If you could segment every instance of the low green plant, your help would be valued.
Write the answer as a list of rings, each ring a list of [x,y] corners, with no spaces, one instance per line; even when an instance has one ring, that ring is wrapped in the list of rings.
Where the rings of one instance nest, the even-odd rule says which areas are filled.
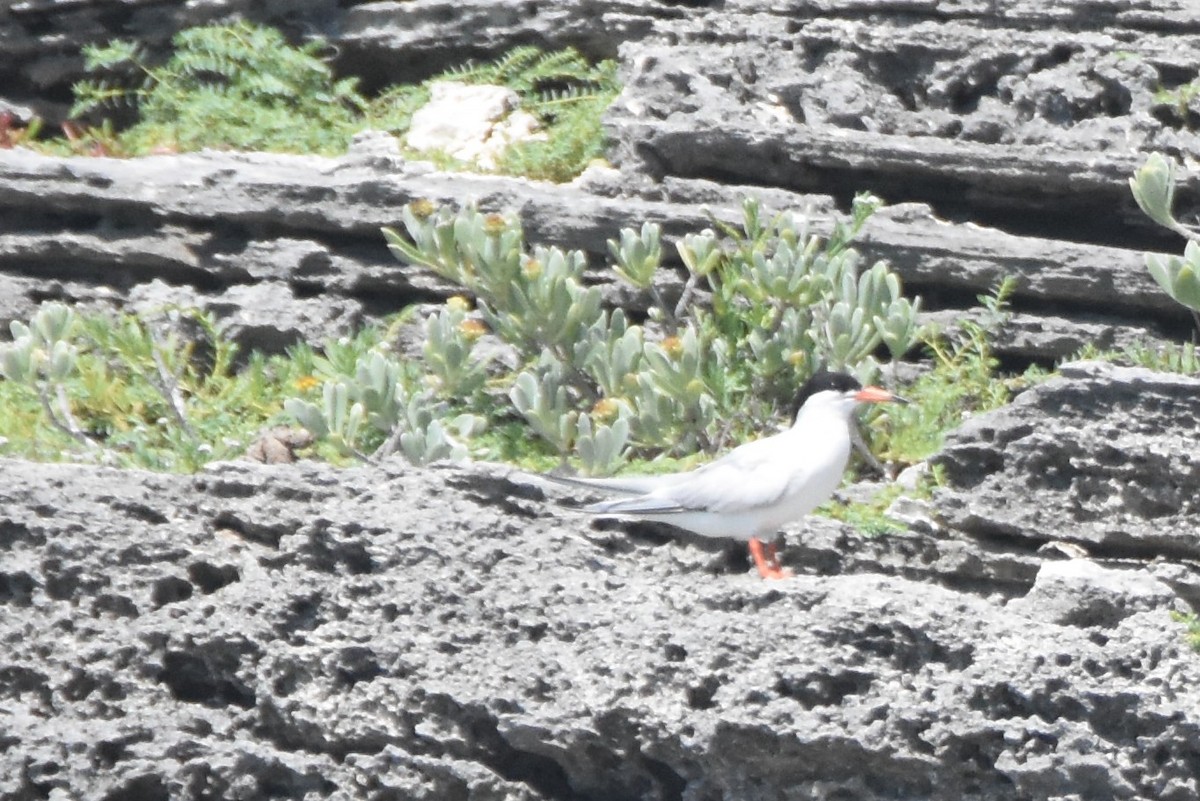
[[[11,110],[2,110],[0,114],[0,149],[9,149],[20,146],[25,146],[36,140],[43,124],[40,118],[34,117],[27,122],[22,123]]]
[[[899,280],[882,262],[864,267],[851,242],[877,205],[873,197],[858,198],[851,218],[834,223],[827,238],[816,234],[806,218],[787,213],[766,217],[755,200],[744,202],[740,227],[723,225],[684,237],[674,244],[689,276],[678,298],[669,304],[655,283],[664,252],[660,228],[652,224],[623,232],[609,244],[615,277],[647,293],[651,307],[648,327],[632,324],[622,311],[602,308],[600,289],[585,282],[586,258],[582,252],[526,244],[520,226],[511,217],[468,209],[456,212],[418,201],[402,211],[403,230],[384,229],[396,257],[431,270],[474,296],[477,316],[468,316],[457,298],[428,322],[422,384],[441,392],[439,419],[455,413],[486,417],[492,425],[515,413],[560,459],[575,458],[587,473],[610,473],[628,460],[714,451],[779,422],[789,409],[794,390],[819,367],[853,371],[866,381],[878,375],[877,350],[899,357],[916,342],[918,304],[903,297]],[[293,404],[289,408],[314,433],[345,442],[347,429],[357,436],[371,408],[365,401],[356,416],[356,383],[346,380],[323,407]],[[517,368],[490,372],[472,349],[484,330],[515,351]],[[495,400],[511,404],[497,411]]]
[[[431,83],[444,80],[503,86],[516,91],[521,107],[539,119],[545,137],[512,145],[499,161],[498,172],[552,181],[570,181],[604,151],[601,115],[619,91],[615,61],[591,64],[572,48],[547,52],[531,46],[516,47],[493,62],[454,67],[420,84],[392,85],[371,101],[358,92],[356,78],[336,78],[326,60],[329,46],[319,38],[293,47],[278,30],[246,22],[190,28],[173,37],[173,54],[163,63],[153,63],[136,43],[122,40],[84,48],[85,66],[90,75],[76,84],[72,117],[130,108],[137,111],[137,123],[118,134],[108,119],[93,127],[70,123],[63,127],[67,139],[44,142],[42,147],[53,152],[114,156],[212,148],[332,154],[344,153],[354,133],[370,126],[402,136],[410,127],[412,116],[429,100]],[[474,169],[438,153],[415,153],[448,168]],[[19,138],[15,127],[0,120],[0,147]],[[20,142],[33,137],[22,129]]]
[[[450,414],[448,404],[438,401],[432,391],[420,389],[413,365],[392,357],[381,343],[355,355],[353,365],[348,364],[346,347],[331,357],[317,357],[317,371],[324,376],[320,403],[295,397],[284,401],[284,410],[318,439],[329,443],[343,455],[371,461],[398,452],[417,465],[443,459],[462,459],[468,452],[461,441],[483,428],[484,419],[468,413]]]
[[[1200,617],[1195,613],[1186,613],[1172,612],[1171,615],[1172,620],[1183,625],[1185,629],[1184,636],[1186,642],[1195,651],[1200,652]]]
[[[1200,95],[1200,77],[1171,89],[1159,88],[1152,96],[1152,101],[1156,104],[1170,109],[1173,115],[1186,127],[1190,129],[1195,114],[1192,110],[1192,105]]]
[[[910,405],[891,409],[885,419],[868,418],[873,441],[878,442],[884,458],[906,463],[921,461],[939,450],[946,432],[958,426],[967,415],[999,407],[1010,400],[1013,384],[1000,375],[998,361],[993,351],[992,341],[1009,316],[1010,300],[1017,287],[1016,279],[1009,276],[997,282],[989,293],[978,296],[982,313],[980,321],[963,319],[951,333],[934,327],[923,331],[922,340],[932,356],[932,367],[905,390]],[[1024,381],[1037,377],[1031,372]]]
[[[429,98],[429,84],[438,79],[505,86],[517,91],[523,107],[540,119],[547,135],[544,140],[513,146],[501,162],[500,171],[551,180],[569,180],[602,151],[603,139],[599,118],[618,90],[614,61],[591,66],[573,49],[545,53],[534,47],[518,47],[496,61],[451,69],[423,84],[391,86],[371,102],[358,93],[355,78],[336,79],[323,57],[328,45],[317,39],[295,48],[277,30],[244,22],[188,29],[175,36],[173,54],[164,64],[151,64],[135,42],[121,41],[85,48],[86,68],[95,76],[76,83],[73,117],[122,106],[137,107],[139,122],[114,138],[97,129],[77,127],[68,148],[82,153],[80,141],[109,155],[207,147],[335,154],[344,151],[352,135],[368,125],[403,135],[413,115]]]
[[[296,47],[289,44],[278,30],[245,22],[192,28],[174,35],[172,56],[162,64],[151,64],[136,42],[117,40],[103,46],[85,46],[85,67],[93,76],[74,85],[75,101],[70,113],[74,117],[119,106],[135,106],[140,121],[118,137],[130,152],[148,152],[155,149],[192,150],[204,147],[334,154],[344,151],[351,136],[362,128],[367,102],[356,91],[356,78],[336,79],[321,54],[328,48],[320,39]]]
[[[1073,356],[1072,360],[1096,359],[1124,365],[1144,367],[1152,370],[1192,375],[1200,373],[1200,356],[1197,352],[1195,343],[1190,342],[1179,344],[1166,342],[1153,344],[1137,341],[1118,349],[1103,350],[1092,345],[1085,346]]]
[[[1129,181],[1132,193],[1141,210],[1155,222],[1188,239],[1182,258],[1172,255],[1165,258],[1152,252],[1145,255],[1146,265],[1152,277],[1167,294],[1190,311],[1198,331],[1200,331],[1200,232],[1179,222],[1173,215],[1174,195],[1176,183],[1174,162],[1158,153],[1150,155]]]
[[[134,316],[79,315],[61,303],[46,303],[25,323],[12,323],[13,342],[0,346],[0,408],[0,436],[5,454],[42,459],[78,458],[159,470],[191,471],[210,461],[237,456],[264,427],[281,417],[283,399],[303,392],[312,362],[312,352],[299,347],[287,356],[267,357],[254,353],[235,369],[236,346],[220,335],[210,317],[189,310],[165,311],[161,326]]]
[[[13,342],[0,348],[0,371],[7,380],[32,390],[48,423],[59,432],[88,447],[98,449],[99,445],[85,433],[74,415],[66,390],[66,383],[77,370],[78,348],[71,342],[76,320],[73,311],[64,304],[44,304],[27,324],[16,320],[10,325]]]
[[[895,483],[882,489],[866,501],[843,502],[834,500],[828,502],[817,509],[816,513],[848,524],[868,537],[905,533],[908,529],[906,525],[888,516],[887,511],[893,501],[905,494],[904,490]]]
[[[429,100],[431,84],[445,80],[474,85],[497,85],[515,91],[521,108],[539,119],[545,138],[511,145],[498,163],[498,172],[542,180],[562,182],[575,178],[592,160],[603,156],[604,140],[601,117],[620,90],[616,62],[608,59],[592,65],[572,48],[546,52],[532,46],[518,46],[493,62],[468,64],[448,70],[420,84],[390,86],[369,104],[368,117],[372,125],[402,137],[410,128],[412,116]],[[445,165],[470,169],[470,165],[457,164],[438,154],[421,153]]]

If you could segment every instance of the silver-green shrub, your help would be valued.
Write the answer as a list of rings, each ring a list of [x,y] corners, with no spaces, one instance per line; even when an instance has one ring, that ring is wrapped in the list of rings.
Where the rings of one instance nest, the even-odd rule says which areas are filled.
[[[1191,311],[1198,329],[1200,329],[1200,232],[1184,225],[1175,218],[1173,212],[1175,184],[1175,163],[1160,154],[1152,154],[1129,181],[1134,198],[1144,213],[1157,223],[1183,236],[1188,240],[1182,257],[1171,255],[1166,257],[1148,252],[1145,257],[1147,268],[1154,280],[1168,295]]]
[[[674,246],[688,275],[681,292],[668,303],[657,280],[664,254],[661,227],[652,223],[621,231],[608,245],[615,277],[648,295],[649,327],[631,324],[623,311],[603,309],[600,289],[585,283],[586,259],[582,251],[527,245],[516,218],[469,209],[455,212],[420,200],[403,210],[401,230],[383,229],[389,246],[398,259],[433,271],[473,295],[479,317],[468,316],[463,299],[454,298],[425,324],[424,377],[441,402],[497,420],[509,412],[486,404],[505,401],[556,454],[577,459],[588,473],[611,472],[628,457],[715,449],[779,418],[800,383],[819,367],[851,371],[868,381],[877,375],[881,350],[898,359],[916,343],[919,301],[903,297],[899,278],[882,261],[868,266],[849,244],[878,204],[872,197],[857,199],[851,219],[834,223],[827,238],[814,233],[810,219],[787,212],[767,218],[756,200],[744,201],[740,228],[716,222],[717,229],[684,235]],[[346,425],[361,418],[379,427],[389,419],[381,410],[368,408],[364,387],[375,382],[372,367],[347,385]],[[486,364],[474,351],[484,329],[510,345],[520,361],[515,371]],[[288,407],[315,433],[321,429],[312,404]],[[411,414],[397,424],[412,436],[423,424]],[[394,395],[412,404],[417,396],[397,390]],[[450,413],[445,409],[429,418],[430,426]],[[342,410],[336,405],[321,412],[327,418]],[[389,378],[374,392],[385,396]],[[329,437],[346,437],[331,427]],[[364,404],[356,418],[353,403]]]
[[[86,434],[74,417],[64,383],[77,369],[78,350],[71,340],[76,326],[76,317],[71,308],[61,303],[49,302],[41,305],[27,324],[17,321],[10,322],[13,341],[0,346],[0,374],[9,381],[29,387],[36,393],[45,416],[51,425],[91,449],[99,450],[100,446]]]
[[[348,349],[333,347],[324,364],[325,380],[320,404],[293,398],[284,402],[285,411],[317,438],[327,441],[345,455],[364,459],[381,458],[399,450],[411,463],[423,464],[442,459],[460,459],[468,455],[464,440],[484,427],[485,419],[468,413],[455,413],[445,401],[439,401],[432,391],[418,388],[414,372],[393,356],[378,349],[372,349],[357,356],[351,366],[345,359]]]

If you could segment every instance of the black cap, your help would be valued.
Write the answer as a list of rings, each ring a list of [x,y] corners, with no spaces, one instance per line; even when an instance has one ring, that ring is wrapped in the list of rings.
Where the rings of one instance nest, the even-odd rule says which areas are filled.
[[[812,395],[824,391],[833,391],[842,393],[852,391],[858,391],[862,389],[861,383],[852,376],[842,373],[822,370],[813,374],[799,390],[793,402],[791,411],[793,420],[804,404]]]

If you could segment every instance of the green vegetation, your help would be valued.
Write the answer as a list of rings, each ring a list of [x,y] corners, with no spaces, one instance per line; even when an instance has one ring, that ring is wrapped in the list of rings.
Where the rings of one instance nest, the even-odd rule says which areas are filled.
[[[158,326],[128,315],[115,318],[103,315],[79,316],[61,303],[44,304],[27,325],[17,322],[12,325],[13,342],[0,347],[0,409],[0,450],[6,455],[45,460],[79,458],[158,470],[191,471],[210,461],[238,456],[265,425],[280,418],[283,399],[311,388],[314,356],[310,350],[298,347],[286,357],[265,357],[254,353],[235,370],[236,347],[218,334],[211,318],[191,312],[171,311]]]
[[[746,200],[739,227],[720,224],[674,242],[689,278],[670,298],[653,282],[665,249],[656,225],[624,230],[609,245],[614,277],[644,292],[650,311],[644,326],[631,323],[622,311],[602,308],[598,288],[583,284],[583,253],[525,244],[522,229],[511,218],[414,204],[404,214],[405,233],[386,233],[397,254],[459,282],[475,298],[453,297],[423,321],[403,312],[386,328],[371,328],[326,344],[318,353],[302,345],[277,358],[251,354],[243,361],[207,316],[171,309],[153,323],[130,316],[78,315],[60,304],[45,304],[28,324],[13,324],[14,343],[0,347],[0,453],[38,459],[82,459],[164,470],[192,471],[209,461],[238,456],[267,426],[295,420],[315,434],[317,456],[332,460],[381,458],[394,452],[417,464],[468,456],[546,470],[569,459],[586,472],[659,472],[693,468],[710,454],[786,423],[794,390],[818,365],[852,371],[868,382],[888,373],[875,359],[882,351],[898,358],[923,340],[933,359],[931,369],[904,391],[914,404],[869,415],[866,433],[874,451],[902,465],[927,457],[964,415],[1007,401],[1009,384],[999,378],[989,343],[1014,287],[1007,280],[981,299],[984,319],[947,333],[916,328],[917,302],[903,298],[898,280],[883,264],[863,265],[851,242],[876,206],[873,198],[862,197],[850,219],[833,224],[827,237],[816,235],[807,219],[785,214],[765,219],[757,202]],[[903,531],[885,512],[900,491],[890,487],[867,503],[829,504],[821,511],[872,534]],[[418,358],[399,358],[390,348],[400,326],[422,328],[424,347]],[[507,347],[516,366],[495,357]]]
[[[1172,89],[1160,88],[1153,93],[1152,100],[1155,104],[1168,108],[1184,128],[1190,129],[1193,127],[1193,121],[1197,115],[1192,109],[1192,104],[1200,95],[1200,77],[1180,85]]]
[[[1198,331],[1200,331],[1200,232],[1179,222],[1173,215],[1175,184],[1175,162],[1153,153],[1129,181],[1131,190],[1141,210],[1155,222],[1179,234],[1187,239],[1183,257],[1170,256],[1165,259],[1154,253],[1146,253],[1146,265],[1152,277],[1169,296],[1190,310]]]
[[[1158,371],[1192,375],[1200,373],[1200,358],[1197,354],[1195,344],[1190,342],[1181,344],[1168,343],[1152,346],[1145,343],[1137,342],[1117,350],[1104,350],[1091,346],[1085,346],[1072,359],[1096,359],[1128,366],[1136,366]]]
[[[70,113],[74,117],[108,107],[125,105],[137,107],[139,122],[116,137],[125,153],[145,153],[156,149],[192,150],[204,147],[297,152],[335,153],[344,150],[350,136],[359,129],[366,103],[355,90],[355,79],[336,80],[320,54],[325,45],[318,41],[292,48],[277,30],[242,22],[229,25],[192,28],[174,36],[174,53],[164,64],[150,65],[136,42],[122,41],[84,48],[87,71],[102,77],[80,81],[74,88],[76,101]]]
[[[516,47],[497,61],[487,64],[473,64],[451,69],[422,84],[392,86],[369,104],[368,115],[373,127],[382,128],[400,136],[408,130],[413,114],[430,99],[430,84],[439,81],[454,81],[467,84],[503,86],[516,92],[521,100],[521,108],[538,118],[546,135],[546,139],[514,144],[507,150],[499,165],[499,172],[537,179],[561,182],[573,179],[593,160],[603,156],[604,137],[601,122],[602,114],[619,92],[616,62],[609,59],[592,66],[572,48],[546,53],[535,47]],[[448,165],[464,167],[439,154],[423,154]]]
[[[816,510],[816,513],[844,522],[869,537],[903,533],[907,531],[907,526],[887,516],[887,510],[894,501],[905,494],[904,489],[893,483],[881,490],[867,501],[842,503],[835,500],[828,502]],[[928,493],[923,487],[921,493],[927,497]]]
[[[963,320],[954,333],[931,329],[924,332],[922,339],[933,360],[933,367],[905,390],[906,396],[915,401],[911,405],[888,410],[886,431],[880,437],[872,418],[868,418],[868,432],[877,452],[885,459],[907,463],[923,460],[940,449],[945,433],[953,429],[968,415],[996,408],[1009,402],[1013,389],[1039,379],[1039,370],[1032,368],[1022,377],[1007,380],[999,375],[998,362],[992,351],[992,339],[1007,319],[1009,301],[1017,285],[1015,278],[1006,277],[995,285],[991,293],[978,296],[983,321]]]
[[[404,425],[400,408],[437,409],[433,421],[461,436],[515,418],[522,419],[547,450],[591,473],[609,473],[629,460],[717,451],[785,419],[795,388],[820,366],[853,371],[866,381],[879,374],[874,352],[885,348],[895,359],[915,344],[917,304],[903,298],[898,278],[881,262],[865,268],[850,242],[875,208],[874,198],[862,197],[849,221],[835,223],[827,239],[814,233],[808,220],[787,213],[764,219],[757,201],[746,200],[740,227],[723,225],[684,237],[675,244],[689,278],[671,303],[654,287],[663,252],[660,228],[652,224],[625,230],[609,244],[615,277],[644,293],[650,308],[647,326],[632,324],[621,310],[604,310],[599,288],[583,283],[584,253],[525,244],[523,231],[513,218],[471,210],[455,212],[418,201],[403,212],[404,232],[384,230],[397,256],[457,283],[474,296],[475,314],[465,299],[454,298],[426,322],[424,365],[416,376],[385,355],[373,352],[324,388],[323,403],[293,402],[288,409],[315,434],[352,452],[362,452],[358,440],[374,426],[382,433],[376,452],[388,453],[397,435],[389,426]],[[474,346],[485,333],[499,338],[516,353],[516,369],[498,369]],[[701,289],[710,294],[709,304],[693,303]]]
[[[390,86],[372,100],[359,93],[356,78],[336,78],[323,55],[330,49],[321,39],[292,47],[276,29],[243,22],[183,30],[172,39],[174,51],[164,63],[152,63],[137,43],[119,40],[85,48],[85,63],[91,77],[76,83],[71,117],[92,116],[125,108],[136,110],[137,122],[118,132],[108,119],[93,128],[70,122],[63,125],[64,139],[39,140],[40,121],[21,129],[10,116],[0,116],[0,147],[35,146],[59,154],[130,156],[211,148],[336,155],[345,152],[353,135],[369,127],[404,137],[414,113],[429,100],[431,83],[442,81],[498,85],[515,91],[522,107],[539,121],[544,138],[510,145],[497,164],[498,172],[554,181],[569,181],[603,153],[604,139],[600,119],[619,89],[613,60],[591,65],[572,48],[547,53],[533,47],[517,47],[493,63],[457,67],[420,84]],[[406,154],[458,169],[479,169],[441,154],[410,151]]]
[[[1185,627],[1184,637],[1189,646],[1195,651],[1200,652],[1200,616],[1194,613],[1184,613],[1172,612],[1171,616],[1174,621],[1181,624]]]
[[[888,373],[876,360],[881,353],[901,356],[923,340],[933,356],[932,368],[905,392],[914,405],[871,415],[866,432],[874,450],[896,463],[926,458],[964,414],[1004,402],[1009,386],[998,378],[988,342],[1013,286],[1008,281],[982,299],[985,317],[950,334],[916,329],[917,302],[903,298],[898,280],[883,264],[863,265],[851,242],[876,205],[864,196],[851,216],[818,236],[807,219],[788,214],[765,218],[757,202],[746,200],[738,227],[721,224],[674,242],[688,278],[670,297],[652,281],[663,260],[664,242],[656,225],[624,230],[609,244],[613,277],[643,292],[650,312],[644,324],[635,324],[620,310],[603,309],[598,288],[583,283],[583,253],[526,244],[520,227],[508,217],[415,204],[404,213],[404,231],[386,234],[398,255],[461,283],[473,298],[453,297],[423,320],[404,312],[386,328],[372,328],[313,349],[297,346],[285,356],[241,358],[204,315],[174,310],[151,322],[130,316],[78,315],[58,304],[46,304],[27,324],[13,324],[14,343],[0,347],[1,452],[41,459],[79,458],[168,470],[193,470],[208,461],[236,456],[268,425],[297,420],[317,436],[317,454],[328,459],[375,459],[395,452],[416,463],[467,456],[513,462],[541,471],[568,460],[588,473],[689,469],[713,453],[787,423],[794,389],[819,366],[852,371],[868,382]],[[400,326],[420,326],[424,347],[419,357],[401,358],[390,347]],[[833,509],[830,513],[886,529],[881,502],[868,509]]]

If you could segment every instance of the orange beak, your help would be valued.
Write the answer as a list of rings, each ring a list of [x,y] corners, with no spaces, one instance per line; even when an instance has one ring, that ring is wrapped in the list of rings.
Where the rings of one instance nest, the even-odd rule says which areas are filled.
[[[891,402],[905,404],[909,403],[905,399],[876,386],[869,386],[864,388],[855,395],[855,399],[859,402],[868,403],[882,403]]]

